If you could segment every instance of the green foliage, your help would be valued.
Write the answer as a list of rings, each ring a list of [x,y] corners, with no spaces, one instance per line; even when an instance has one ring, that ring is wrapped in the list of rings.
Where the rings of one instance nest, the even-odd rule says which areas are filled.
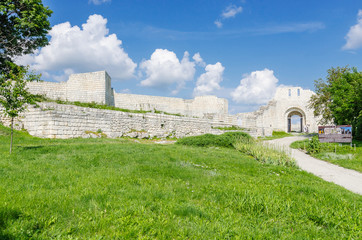
[[[0,74],[0,82],[2,83],[0,86],[0,104],[4,109],[4,113],[10,117],[13,118],[18,116],[20,112],[24,111],[27,103],[34,103],[34,98],[32,94],[28,92],[26,85],[27,82],[38,81],[40,76],[32,73],[28,72],[28,68],[20,67],[12,63],[12,70],[8,73]]]
[[[273,137],[277,137],[281,138],[284,137],[293,136],[292,134],[284,132],[285,131],[273,131],[272,134]]]
[[[274,165],[289,166],[296,167],[295,160],[291,156],[291,155],[286,148],[279,147],[271,145],[266,142],[262,141],[256,141],[253,139],[241,139],[233,144],[236,150],[254,157],[258,161],[262,163]]]
[[[281,138],[293,136],[292,134],[284,132],[285,131],[273,131],[272,134],[272,136],[268,136],[261,139],[265,140],[269,140]]]
[[[20,142],[15,149],[17,154],[10,156],[4,146],[8,139],[9,129],[0,126],[0,239],[361,239],[361,219],[362,197],[332,183],[324,181],[313,175],[295,168],[260,164],[250,157],[233,149],[225,148],[199,148],[177,145],[141,144],[122,139],[70,139],[66,140],[33,138],[25,133],[16,131],[16,139]]]
[[[326,81],[320,79],[315,82],[316,95],[312,96],[310,103],[310,107],[314,109],[314,115],[323,117],[321,123],[324,124],[331,122],[341,125],[346,124],[355,125],[359,115],[362,110],[362,72],[358,72],[356,68],[343,67],[343,68],[338,67],[329,69]]]
[[[307,151],[312,154],[317,153],[319,153],[321,149],[321,144],[319,140],[318,136],[313,136],[311,140],[309,140],[306,148]]]
[[[10,63],[13,63],[14,57],[32,53],[35,50],[48,44],[47,32],[51,29],[50,24],[48,19],[52,12],[48,7],[44,7],[41,0],[4,0],[0,2],[0,73],[9,72],[11,69]]]
[[[217,147],[221,147],[232,148],[234,143],[239,139],[242,138],[250,139],[251,137],[247,133],[239,132],[227,132],[220,135],[206,134],[199,136],[195,136],[182,138],[177,140],[176,144],[180,144],[189,146],[206,147],[211,147],[209,146]]]
[[[355,139],[360,140],[362,140],[362,111],[361,111],[355,122],[355,124],[353,126],[353,130]]]
[[[226,130],[243,130],[245,129],[238,126],[232,125],[234,126],[226,127],[213,127],[213,129]]]
[[[308,153],[312,156],[319,159],[324,160],[343,167],[356,170],[362,172],[362,141],[353,140],[352,145],[348,143],[343,144],[337,143],[320,143],[320,151],[315,153]],[[299,149],[307,151],[307,147],[310,141],[311,140],[306,140],[293,142],[291,145],[292,148]]]
[[[34,103],[34,98],[32,94],[27,90],[26,86],[27,82],[35,81],[39,80],[40,75],[36,75],[28,72],[28,67],[20,67],[10,62],[11,70],[7,72],[0,72],[0,106],[2,106],[4,110],[2,111],[11,118],[11,129],[13,129],[14,118],[18,116],[22,112],[26,109],[26,104],[30,103],[30,104]],[[10,153],[12,152],[13,138],[13,134],[11,134],[10,147]]]

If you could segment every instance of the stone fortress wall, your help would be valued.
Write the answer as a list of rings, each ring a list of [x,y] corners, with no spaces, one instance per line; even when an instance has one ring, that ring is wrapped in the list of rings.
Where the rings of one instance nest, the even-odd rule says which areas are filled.
[[[218,98],[215,96],[201,96],[194,99],[188,99],[154,96],[116,93],[111,87],[111,77],[104,71],[90,73],[72,74],[67,82],[58,83],[46,82],[32,82],[28,84],[29,91],[35,94],[41,94],[46,96],[51,99],[58,99],[66,101],[94,102],[131,110],[142,110],[151,111],[155,110],[175,114],[212,119],[218,119],[221,121],[229,121],[230,124],[236,124],[236,117],[228,116],[228,102],[226,99]]]
[[[113,138],[125,136],[143,138],[148,138],[157,137],[161,138],[170,137],[177,137],[194,136],[209,133],[216,134],[220,134],[224,131],[212,128],[214,124],[219,124],[204,118],[184,117],[171,115],[150,113],[132,113],[117,111],[80,107],[72,105],[57,104],[52,102],[43,102],[38,104],[39,107],[30,106],[15,123],[15,129],[26,129],[31,135],[46,138],[63,138],[61,139],[80,137],[95,137],[100,133],[104,134],[108,137]],[[5,125],[9,125],[9,119],[0,115],[0,121]],[[220,126],[228,126],[227,124],[223,125]]]
[[[273,130],[289,132],[294,127],[290,116],[297,115],[301,117],[302,129],[303,131],[307,125],[308,132],[318,132],[318,118],[314,117],[313,110],[307,107],[310,99],[314,92],[310,90],[303,89],[299,87],[283,87],[277,89],[276,93],[273,99],[265,106],[260,107],[257,111],[253,112],[237,114],[238,122],[241,127],[257,129],[260,135],[271,135]]]
[[[289,132],[297,127],[291,120],[291,116],[298,115],[301,119],[300,129],[308,127],[309,132],[317,132],[318,124],[318,119],[314,117],[313,110],[307,107],[313,92],[299,87],[288,87],[278,88],[274,98],[265,106],[260,107],[256,112],[242,113],[235,115],[228,115],[228,100],[214,96],[202,96],[192,99],[188,99],[117,93],[112,89],[110,76],[104,71],[90,73],[72,74],[67,82],[56,83],[50,82],[33,82],[28,84],[29,90],[34,94],[41,94],[53,99],[58,99],[67,101],[94,102],[131,110],[161,111],[174,114],[178,114],[182,116],[174,116],[163,114],[134,114],[116,111],[84,108],[68,105],[61,105],[53,103],[42,103],[39,109],[31,107],[18,124],[24,127],[33,135],[41,137],[51,137],[64,138],[84,136],[86,131],[96,131],[100,129],[109,136],[113,137],[138,134],[158,137],[173,136],[180,137],[220,131],[213,128],[237,125],[248,130],[255,136],[270,136],[274,130]],[[5,117],[0,117],[0,121],[6,122]]]
[[[113,90],[111,87],[111,79],[109,75],[104,71],[87,73],[77,74],[71,74],[67,82],[54,83],[56,82],[30,82],[27,86],[30,92],[34,94],[39,94],[44,95],[51,99],[57,100],[58,99],[66,101],[93,102],[114,106],[114,99]]]

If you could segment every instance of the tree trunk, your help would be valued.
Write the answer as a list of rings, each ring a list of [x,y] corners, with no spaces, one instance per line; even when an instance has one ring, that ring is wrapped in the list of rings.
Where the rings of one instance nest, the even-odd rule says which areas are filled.
[[[13,127],[14,117],[11,117],[11,135],[10,150],[10,155],[12,152],[13,138]]]

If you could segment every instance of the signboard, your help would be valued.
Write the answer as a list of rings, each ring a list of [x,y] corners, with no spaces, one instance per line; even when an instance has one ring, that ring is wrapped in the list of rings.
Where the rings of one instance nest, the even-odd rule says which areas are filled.
[[[338,126],[320,126],[318,127],[318,131],[319,141],[322,142],[330,142],[347,143],[351,143],[352,141],[352,126],[350,125],[342,125]]]

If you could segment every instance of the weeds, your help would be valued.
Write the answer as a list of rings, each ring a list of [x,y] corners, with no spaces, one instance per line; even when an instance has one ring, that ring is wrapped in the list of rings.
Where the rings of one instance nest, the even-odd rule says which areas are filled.
[[[265,164],[261,165],[250,157],[231,148],[200,148],[176,145],[141,144],[125,139],[94,138],[86,139],[45,139],[35,138],[16,130],[15,154],[10,156],[7,147],[9,129],[0,125],[0,239],[361,239],[361,217],[362,197],[334,184],[322,180],[315,176],[295,168]]]
[[[215,147],[220,147],[233,148],[233,144],[239,139],[251,139],[251,136],[246,133],[240,132],[227,132],[220,135],[207,134],[199,136],[195,136],[182,138],[177,140],[176,144],[180,144],[189,146],[206,147],[214,146]]]
[[[234,143],[235,149],[241,152],[245,153],[254,157],[258,161],[262,163],[274,165],[289,166],[296,167],[295,161],[292,157],[289,149],[285,147],[272,145],[266,142],[262,141],[258,141],[251,139],[240,139]]]
[[[319,159],[324,160],[343,167],[353,169],[362,172],[362,141],[354,140],[352,144],[328,143],[320,143],[316,135],[311,139],[300,141],[293,142],[291,145],[292,148],[299,149],[306,151],[312,156]]]

